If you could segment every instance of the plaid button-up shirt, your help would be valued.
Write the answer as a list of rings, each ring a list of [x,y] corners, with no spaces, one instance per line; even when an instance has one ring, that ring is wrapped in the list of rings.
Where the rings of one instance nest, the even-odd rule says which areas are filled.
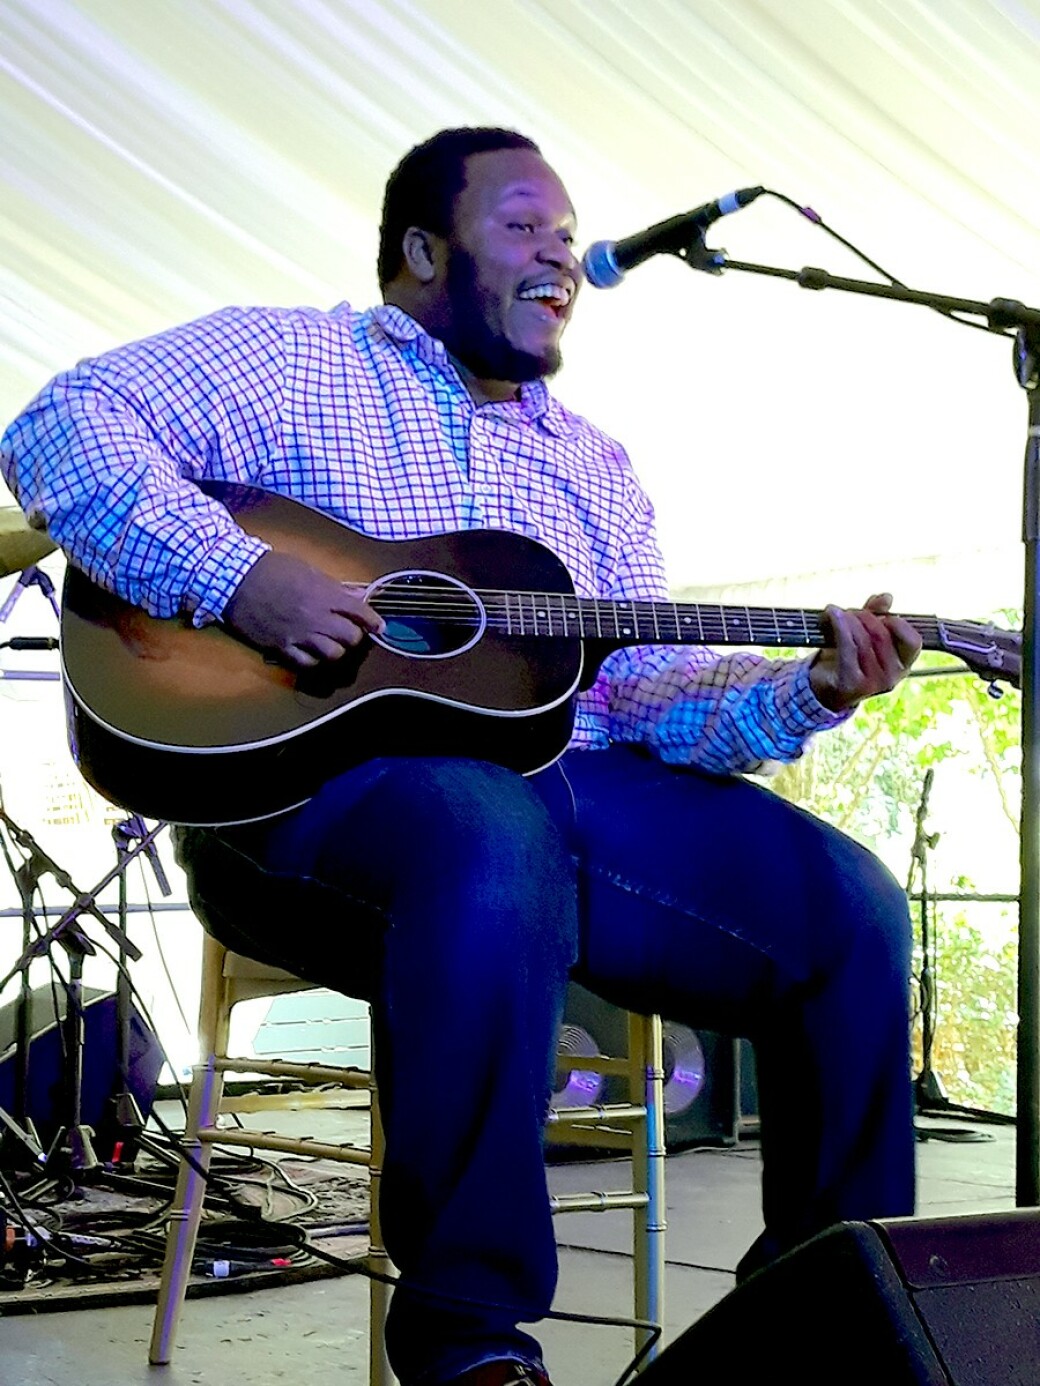
[[[542,381],[525,384],[518,400],[475,406],[442,344],[399,309],[385,305],[360,313],[342,304],[331,311],[232,308],[80,364],[48,385],[4,434],[0,456],[6,478],[25,509],[92,579],[160,618],[190,612],[198,625],[218,619],[236,586],[265,548],[192,483],[204,477],[261,486],[308,504],[377,538],[403,539],[456,529],[501,528],[529,536],[552,548],[567,566],[579,595],[609,599],[665,599],[667,588],[650,505],[621,446],[553,399]],[[644,742],[664,759],[720,773],[740,772],[798,755],[810,733],[841,720],[820,706],[809,685],[806,660],[772,660],[744,651],[721,656],[703,648],[639,646],[610,655],[592,689],[580,695],[572,745],[598,748],[613,740]]]

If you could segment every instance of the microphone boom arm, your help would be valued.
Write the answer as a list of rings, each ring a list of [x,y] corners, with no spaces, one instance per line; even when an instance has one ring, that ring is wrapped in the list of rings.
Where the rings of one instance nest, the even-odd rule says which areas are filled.
[[[1040,327],[1040,309],[1028,307],[1017,300],[996,298],[987,302],[942,295],[901,286],[833,275],[821,268],[808,266],[796,270],[729,259],[725,252],[704,247],[709,263],[701,263],[697,256],[684,257],[691,268],[717,273],[732,270],[788,280],[803,288],[819,291],[833,289],[843,292],[916,304],[943,311],[973,315],[981,318],[988,330],[1006,335],[1008,329],[1027,327]]]

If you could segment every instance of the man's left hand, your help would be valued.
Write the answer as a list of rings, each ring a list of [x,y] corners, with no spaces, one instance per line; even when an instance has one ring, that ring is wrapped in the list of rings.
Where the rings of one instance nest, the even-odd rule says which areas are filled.
[[[921,650],[921,637],[907,621],[890,613],[892,595],[885,593],[871,596],[861,609],[853,610],[829,606],[825,614],[835,643],[816,655],[809,672],[810,683],[819,702],[833,712],[845,711],[867,698],[891,690],[905,675]]]

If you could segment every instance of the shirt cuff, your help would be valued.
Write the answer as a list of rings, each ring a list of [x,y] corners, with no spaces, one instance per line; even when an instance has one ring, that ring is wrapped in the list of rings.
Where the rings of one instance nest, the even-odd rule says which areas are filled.
[[[194,571],[184,601],[186,609],[192,612],[192,624],[197,627],[208,625],[220,619],[227,604],[245,576],[271,546],[252,535],[239,533],[222,536],[205,555]]]
[[[775,706],[782,725],[800,737],[809,735],[814,732],[840,726],[851,716],[852,708],[837,713],[823,706],[814,693],[809,676],[812,657],[792,661],[784,667],[775,685]]]

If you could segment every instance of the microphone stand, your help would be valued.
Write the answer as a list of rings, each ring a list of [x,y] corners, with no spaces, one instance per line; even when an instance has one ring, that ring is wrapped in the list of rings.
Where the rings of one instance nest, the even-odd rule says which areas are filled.
[[[33,998],[28,966],[21,970],[19,990],[15,1005],[15,1030],[13,1104],[12,1114],[0,1113],[3,1128],[0,1149],[17,1163],[23,1163],[28,1154],[30,1164],[36,1165],[45,1159],[29,1110],[31,1044],[33,1025]],[[38,885],[53,865],[31,837],[8,817],[0,804],[0,823],[6,826],[8,835],[26,854],[16,867],[4,836],[0,835],[0,849],[19,894],[22,920],[22,945],[27,955],[33,947],[33,934],[39,932],[33,901]],[[78,929],[68,928],[59,939],[69,957],[69,1015],[74,1013],[84,956],[96,952],[94,945]]]
[[[7,620],[24,591],[31,586],[37,586],[50,605],[56,617],[60,620],[60,610],[54,585],[49,576],[35,565],[31,565],[22,572],[0,608],[0,625]]]
[[[33,1000],[27,969],[21,975],[18,995],[15,1001],[12,1110],[8,1112],[0,1106],[0,1167],[11,1165],[31,1167],[44,1157],[38,1136],[29,1113],[30,1048],[33,1018]],[[29,858],[21,867],[16,867],[4,835],[0,833],[0,851],[19,892],[23,948],[27,948],[31,941],[36,918],[32,903],[36,882],[28,879]],[[71,949],[74,945],[70,937],[67,946]]]
[[[915,821],[915,835],[911,850],[911,862],[906,891],[908,898],[912,895],[916,874],[920,876],[920,929],[922,956],[919,990],[922,1025],[922,1066],[914,1085],[917,1112],[927,1112],[947,1106],[947,1097],[940,1079],[932,1067],[936,994],[934,973],[931,962],[932,949],[931,904],[928,889],[928,852],[937,846],[939,834],[926,832],[925,825],[929,799],[934,779],[934,769],[930,766],[925,774]]]
[[[6,827],[11,838],[33,861],[39,874],[51,873],[59,886],[75,897],[73,903],[52,927],[32,942],[0,983],[0,991],[37,957],[45,955],[56,941],[67,947],[66,935],[73,934],[82,952],[94,953],[94,947],[82,932],[74,927],[79,916],[86,913],[100,923],[118,949],[122,947],[135,962],[141,958],[142,953],[97,906],[96,899],[122,868],[118,865],[110,871],[88,892],[80,891],[67,872],[44,851],[30,833],[12,820],[0,803],[0,822]],[[157,825],[128,855],[128,860],[145,850],[164,827],[165,823]]]
[[[54,585],[48,575],[33,564],[22,572],[0,608],[0,627],[5,623],[22,595],[30,586],[36,586],[49,603],[56,618],[60,621],[60,610]],[[59,644],[57,637],[15,637],[0,642],[0,650],[7,649],[18,651],[40,651],[57,649]],[[26,671],[2,668],[0,672],[0,680],[30,680],[57,681],[61,677],[57,671]]]
[[[796,270],[729,259],[725,252],[706,247],[702,232],[692,231],[690,244],[674,252],[692,269],[715,274],[730,270],[789,280],[801,287],[818,291],[826,289],[902,302],[974,317],[995,333],[1015,332],[1014,366],[1017,379],[1028,399],[1028,426],[1024,465],[1022,534],[1025,556],[1021,681],[1022,699],[1022,797],[1020,817],[1020,877],[1016,1134],[1016,1205],[1040,1207],[1040,740],[1038,734],[1040,683],[1040,350],[1040,310],[1014,300],[999,298],[984,302],[833,275],[813,266]]]
[[[936,929],[938,896],[930,889],[928,877],[929,853],[938,845],[940,833],[927,831],[925,826],[935,770],[930,766],[925,772],[921,796],[915,818],[915,833],[906,888],[907,900],[918,902],[922,961],[919,977],[919,1004],[922,1026],[922,1053],[921,1068],[914,1081],[915,1113],[924,1116],[949,1115],[998,1124],[1013,1124],[1015,1120],[1002,1114],[952,1102],[947,1095],[942,1079],[932,1064],[938,1007],[938,976],[936,968]],[[948,1138],[936,1131],[928,1130],[918,1137],[934,1135],[941,1139]],[[982,1140],[990,1138],[979,1134],[967,1138]],[[957,1139],[965,1139],[965,1132],[957,1132]]]
[[[154,841],[140,815],[135,814],[116,824],[112,830],[118,860],[118,916],[120,936],[116,984],[117,1071],[118,1089],[112,1099],[115,1132],[111,1163],[116,1167],[133,1168],[136,1161],[139,1137],[145,1126],[145,1119],[130,1088],[130,1038],[132,1023],[132,1001],[125,942],[128,938],[128,910],[127,867],[131,859],[130,850],[135,841],[140,842],[149,861],[162,895],[167,898],[172,892]]]
[[[96,905],[97,896],[134,856],[147,848],[164,824],[150,832],[89,892],[80,891],[67,872],[46,853],[30,833],[15,823],[0,805],[0,820],[11,839],[25,854],[25,862],[16,875],[25,908],[30,911],[26,918],[26,930],[30,923],[32,894],[41,876],[51,874],[59,885],[74,897],[74,902],[53,927],[25,944],[22,955],[0,983],[0,992],[21,972],[23,996],[27,989],[27,974],[32,960],[49,952],[54,943],[60,943],[70,954],[65,1010],[62,1026],[65,1061],[65,1123],[60,1126],[41,1164],[48,1173],[54,1170],[81,1178],[90,1176],[98,1167],[91,1128],[82,1122],[82,1088],[85,1035],[82,986],[84,956],[97,950],[77,926],[77,919],[86,912],[101,923],[114,943],[124,964],[127,956],[140,960],[141,950]]]

